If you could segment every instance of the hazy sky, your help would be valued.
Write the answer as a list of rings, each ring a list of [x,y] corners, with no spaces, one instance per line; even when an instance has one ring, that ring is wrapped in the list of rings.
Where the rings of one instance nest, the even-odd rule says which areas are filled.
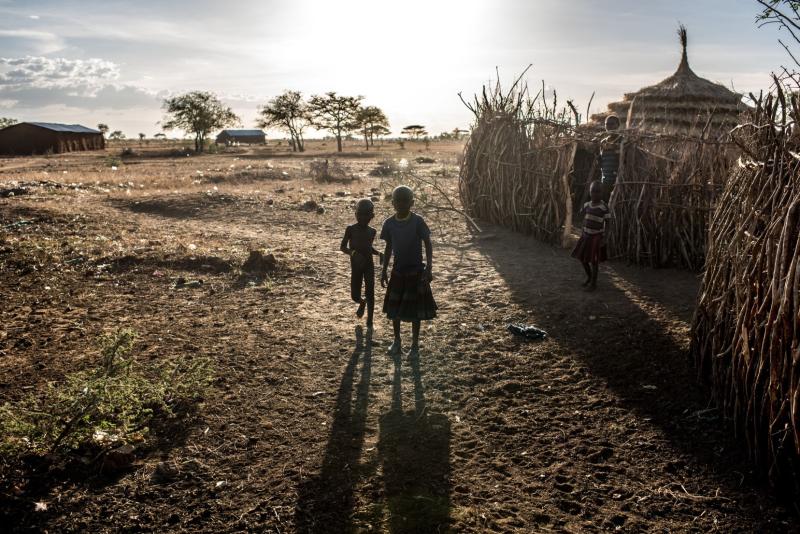
[[[689,59],[696,73],[744,92],[769,86],[769,73],[788,59],[778,44],[777,28],[758,29],[753,21],[759,9],[755,0],[369,0],[150,1],[0,1],[0,116],[94,125],[103,121],[131,136],[156,133],[164,95],[198,89],[216,91],[241,115],[245,127],[253,127],[257,106],[284,89],[297,89],[307,95],[333,90],[343,94],[358,94],[387,112],[394,134],[407,124],[422,123],[434,134],[470,125],[471,117],[456,94],[472,95],[500,69],[501,78],[510,79],[531,63],[528,79],[534,86],[545,80],[563,99],[572,98],[583,109],[595,90],[594,112],[625,93],[659,81],[676,70],[680,53],[675,33],[679,20],[689,28]]]

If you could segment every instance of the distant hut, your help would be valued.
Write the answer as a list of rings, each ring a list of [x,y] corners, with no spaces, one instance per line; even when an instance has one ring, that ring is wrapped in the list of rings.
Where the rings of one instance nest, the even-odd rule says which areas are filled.
[[[232,129],[225,129],[216,138],[216,144],[234,145],[241,144],[265,144],[266,140],[264,132],[260,130]]]
[[[93,150],[101,150],[105,148],[105,139],[100,131],[75,124],[71,125],[54,123],[32,122],[24,122],[12,125],[0,130],[0,155],[28,155]]]
[[[602,129],[606,117],[611,114],[618,116],[623,126],[629,128],[638,128],[644,131],[696,135],[700,133],[707,127],[713,133],[724,131],[736,125],[743,107],[741,96],[721,85],[700,77],[690,68],[687,55],[687,34],[685,26],[680,26],[678,33],[682,47],[682,58],[677,70],[674,74],[659,83],[625,95],[622,101],[611,103],[606,112],[593,115],[588,126],[590,130]]]

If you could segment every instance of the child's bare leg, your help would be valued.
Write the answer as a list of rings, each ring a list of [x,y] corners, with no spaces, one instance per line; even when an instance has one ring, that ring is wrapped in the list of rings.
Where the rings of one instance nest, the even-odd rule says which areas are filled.
[[[591,263],[591,281],[588,287],[589,290],[595,290],[597,285],[597,280],[599,268],[599,264],[596,262]]]
[[[367,327],[371,329],[373,325],[374,307],[374,299],[369,299],[371,300],[367,300]]]
[[[584,287],[586,287],[590,285],[592,278],[592,272],[590,264],[586,262],[582,262],[582,265],[585,271],[587,277],[586,281],[581,285]]]
[[[402,349],[400,335],[400,319],[393,319],[393,324],[394,340],[392,344],[389,348],[389,354],[395,355],[400,353]]]
[[[363,317],[366,301],[361,295],[362,282],[364,278],[364,273],[361,269],[353,267],[351,274],[351,299],[359,305],[356,314],[359,318]]]
[[[413,355],[418,352],[419,348],[419,336],[421,323],[418,319],[412,322],[412,343],[409,355]]]
[[[365,273],[364,281],[365,297],[365,302],[368,310],[367,323],[367,327],[371,328],[373,324],[374,302],[374,282],[375,278],[374,267],[371,263]]]

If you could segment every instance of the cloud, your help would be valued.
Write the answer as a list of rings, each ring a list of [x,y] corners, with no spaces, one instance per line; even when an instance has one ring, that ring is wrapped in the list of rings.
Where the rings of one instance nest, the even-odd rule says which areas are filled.
[[[128,109],[140,107],[158,106],[158,94],[132,85],[119,83],[120,73],[119,66],[113,62],[96,58],[81,60],[27,56],[20,58],[0,58],[0,101],[15,101],[14,107],[25,108],[34,108],[52,105],[59,105],[90,110],[103,109]]]
[[[20,40],[30,40],[35,53],[48,54],[62,50],[65,46],[63,39],[54,33],[44,31],[20,29],[12,30],[4,30],[0,29],[0,45],[4,40],[14,44]]]

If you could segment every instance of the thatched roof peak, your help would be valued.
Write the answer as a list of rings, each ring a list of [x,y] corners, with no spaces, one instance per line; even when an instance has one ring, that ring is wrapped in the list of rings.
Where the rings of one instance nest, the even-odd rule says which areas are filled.
[[[742,105],[740,95],[722,85],[700,77],[691,69],[688,59],[688,35],[685,26],[679,25],[678,34],[682,50],[680,63],[676,71],[670,76],[658,83],[624,95],[622,101],[610,103],[608,112],[592,115],[592,122],[596,128],[602,127],[602,122],[608,114],[613,113],[620,117],[624,124],[628,118],[630,127],[643,127],[647,129],[670,130],[694,129],[698,124],[702,126],[709,114],[714,115],[713,124],[721,126],[735,122]]]
[[[685,27],[682,23],[679,27],[678,34],[681,43],[682,49],[682,56],[680,64],[676,73],[681,72],[686,72],[694,74],[689,66],[688,59],[687,49],[688,43],[688,35]]]
[[[686,28],[681,24],[678,33],[682,48],[682,55],[680,64],[674,74],[654,85],[646,87],[634,93],[625,94],[625,100],[630,101],[636,98],[641,99],[645,97],[656,97],[660,100],[664,99],[687,100],[706,100],[715,101],[721,104],[737,104],[741,97],[724,86],[698,76],[689,65],[687,49],[688,39]]]

